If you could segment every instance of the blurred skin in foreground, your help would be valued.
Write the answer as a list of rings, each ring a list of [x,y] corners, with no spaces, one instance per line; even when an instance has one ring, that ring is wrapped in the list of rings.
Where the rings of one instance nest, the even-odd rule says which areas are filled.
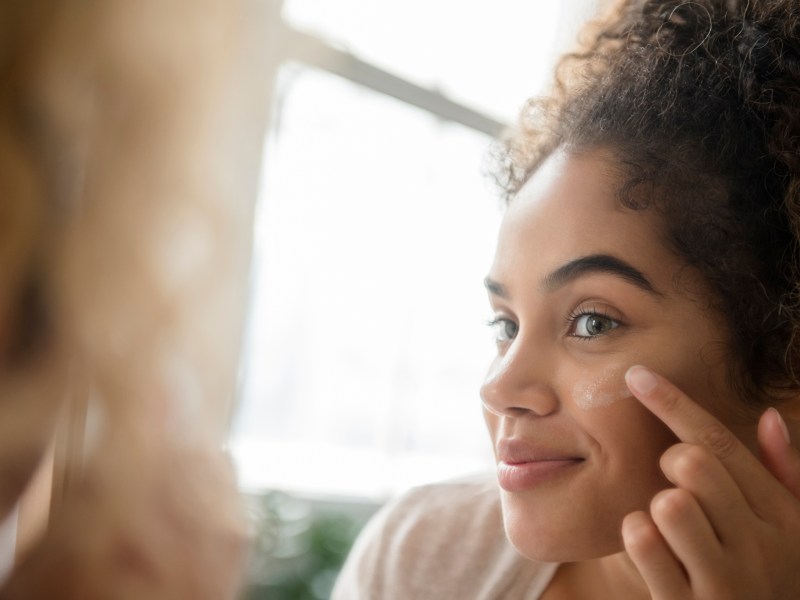
[[[231,65],[236,57],[236,22],[241,8],[237,2],[172,0],[138,3],[112,2],[5,2],[0,9],[0,327],[0,515],[7,519],[74,402],[89,405],[83,455],[72,457],[72,483],[51,511],[48,529],[20,559],[0,590],[0,598],[233,598],[239,588],[246,551],[244,522],[232,469],[222,450],[238,343],[248,232],[245,200],[225,175],[233,156],[221,141],[231,106]]]

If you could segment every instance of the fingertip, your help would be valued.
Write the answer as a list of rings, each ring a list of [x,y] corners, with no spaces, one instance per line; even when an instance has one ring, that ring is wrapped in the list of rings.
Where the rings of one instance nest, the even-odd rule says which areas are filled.
[[[792,447],[788,429],[780,413],[775,408],[768,408],[761,416],[758,426],[758,442],[762,463],[774,477],[778,479],[796,498],[800,498],[800,454]]]
[[[762,450],[766,447],[773,448],[777,451],[784,447],[791,446],[791,438],[787,426],[779,412],[773,407],[769,407],[764,411],[759,420],[757,429],[759,441]]]
[[[622,523],[621,531],[625,548],[631,555],[636,557],[647,555],[653,547],[661,542],[661,537],[656,526],[648,514],[643,511],[635,511],[625,516]]]
[[[657,493],[651,500],[650,509],[651,518],[655,526],[662,526],[669,523],[679,523],[685,520],[687,516],[691,513],[697,502],[689,491],[681,488],[667,488]]]
[[[643,522],[647,520],[647,513],[641,510],[637,510],[627,514],[623,519],[623,530],[627,527],[635,527]]]
[[[650,515],[643,511],[636,511],[625,516],[622,525],[623,544],[630,558],[642,576],[653,597],[667,597],[654,592],[660,591],[672,597],[679,598],[688,597],[688,588],[685,575],[680,564],[671,551]]]
[[[622,523],[622,532],[623,538],[627,541],[635,542],[638,539],[649,534],[652,523],[652,521],[647,513],[643,511],[634,511],[625,516]]]
[[[645,396],[652,392],[658,386],[658,380],[654,374],[648,369],[641,365],[634,365],[628,369],[625,375],[626,382],[631,391],[638,395]]]
[[[779,411],[773,407],[769,407],[766,412],[769,418],[773,419],[776,423],[776,425],[780,431],[787,445],[791,445],[791,439],[789,431],[787,426]]]

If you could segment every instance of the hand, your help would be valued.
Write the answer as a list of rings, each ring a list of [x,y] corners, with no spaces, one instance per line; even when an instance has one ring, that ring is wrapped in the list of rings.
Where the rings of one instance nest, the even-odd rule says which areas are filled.
[[[661,491],[652,500],[649,513],[639,511],[627,515],[623,522],[622,533],[626,550],[645,581],[654,600],[719,599],[800,599],[800,454],[786,442],[779,416],[774,409],[766,411],[759,422],[758,437],[764,465],[724,425],[666,380],[642,367],[632,367],[625,376],[629,387],[640,402],[667,425],[681,441],[662,454],[661,469],[675,487]]]

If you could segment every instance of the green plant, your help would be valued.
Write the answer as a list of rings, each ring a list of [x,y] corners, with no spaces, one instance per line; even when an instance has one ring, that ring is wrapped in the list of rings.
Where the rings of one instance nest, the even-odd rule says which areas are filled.
[[[340,510],[319,507],[310,502],[279,492],[271,492],[253,500],[252,514],[256,532],[248,586],[242,600],[326,600],[329,596],[335,580],[351,546],[366,517],[358,517]]]

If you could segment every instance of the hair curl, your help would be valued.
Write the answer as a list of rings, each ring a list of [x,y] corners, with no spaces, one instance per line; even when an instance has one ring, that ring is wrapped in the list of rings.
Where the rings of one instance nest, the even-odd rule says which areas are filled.
[[[728,321],[731,333],[732,382],[743,399],[756,405],[800,390],[800,76],[800,11],[793,0],[624,0],[604,19],[588,26],[583,49],[562,58],[556,72],[556,83],[550,98],[530,101],[522,112],[518,130],[502,147],[499,175],[508,202],[553,150],[581,151],[602,148],[610,150],[624,171],[620,202],[630,209],[655,208],[663,217],[667,244],[705,277],[714,293],[712,304]]]

